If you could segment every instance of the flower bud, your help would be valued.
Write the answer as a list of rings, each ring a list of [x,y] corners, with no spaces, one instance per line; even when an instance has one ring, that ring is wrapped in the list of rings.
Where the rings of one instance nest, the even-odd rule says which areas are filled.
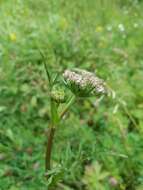
[[[51,92],[51,96],[52,100],[53,100],[58,103],[64,103],[65,101],[65,93],[63,89],[61,88],[54,88]]]

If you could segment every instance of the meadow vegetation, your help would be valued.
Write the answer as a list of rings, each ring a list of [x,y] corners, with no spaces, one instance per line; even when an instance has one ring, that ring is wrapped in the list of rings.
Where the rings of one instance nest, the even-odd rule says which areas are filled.
[[[143,190],[143,10],[143,1],[131,0],[66,0],[28,0],[24,1],[20,0],[1,0],[0,3],[0,190],[44,190],[48,188],[52,185],[54,190]],[[45,147],[47,139],[49,123],[49,108],[48,85],[46,73],[43,64],[43,60],[39,51],[40,49],[46,57],[47,65],[50,72],[53,76],[57,73],[61,74],[65,69],[78,68],[94,72],[99,76],[104,79],[112,91],[112,95],[107,98],[98,98],[94,97],[86,99],[79,99],[71,108],[59,125],[56,133],[52,158],[51,180],[47,180],[44,176],[45,171],[44,167]]]

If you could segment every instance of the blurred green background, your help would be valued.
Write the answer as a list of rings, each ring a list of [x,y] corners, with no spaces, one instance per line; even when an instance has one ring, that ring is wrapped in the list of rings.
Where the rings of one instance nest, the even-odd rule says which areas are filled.
[[[43,190],[47,189],[48,183],[43,176],[44,172],[44,155],[47,130],[49,122],[49,109],[47,87],[47,80],[41,57],[38,49],[41,49],[47,57],[48,66],[51,72],[63,72],[64,69],[76,67],[85,69],[95,72],[106,81],[109,86],[114,90],[113,97],[106,98],[101,101],[95,98],[79,101],[73,106],[65,121],[62,122],[57,131],[52,158],[54,165],[60,164],[60,171],[56,170],[53,176],[53,180],[58,176],[60,183],[55,189],[62,190],[110,190],[114,189],[121,190],[143,190],[143,87],[143,1],[131,0],[58,0],[28,0],[24,1],[20,0],[0,0],[0,190]]]

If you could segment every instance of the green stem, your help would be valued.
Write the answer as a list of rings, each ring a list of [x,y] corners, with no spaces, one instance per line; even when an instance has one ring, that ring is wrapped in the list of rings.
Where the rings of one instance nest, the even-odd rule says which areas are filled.
[[[46,173],[49,169],[50,170],[51,165],[50,161],[51,163],[51,156],[52,150],[53,142],[55,131],[55,127],[51,126],[49,130],[48,138],[46,152],[45,163],[45,167]]]
[[[66,105],[62,112],[60,114],[59,118],[62,119],[62,118],[68,110],[70,106],[74,103],[76,97],[73,95],[69,101]]]
[[[72,96],[71,98],[59,116],[58,117],[57,108],[55,102],[54,103],[51,99],[51,115],[52,119],[51,117],[52,120],[51,121],[52,123],[49,129],[48,138],[46,149],[45,164],[45,169],[47,174],[47,171],[51,169],[51,158],[53,143],[55,131],[55,127],[58,123],[61,118],[62,120],[62,118],[69,108],[73,103],[75,100],[75,96]]]
[[[49,130],[47,143],[46,150],[45,163],[45,167],[46,173],[49,169],[50,171],[51,165],[51,158],[53,143],[55,131],[55,127],[58,123],[59,122],[57,109],[57,105],[51,98],[50,102],[51,106],[50,104],[51,108],[51,124]]]

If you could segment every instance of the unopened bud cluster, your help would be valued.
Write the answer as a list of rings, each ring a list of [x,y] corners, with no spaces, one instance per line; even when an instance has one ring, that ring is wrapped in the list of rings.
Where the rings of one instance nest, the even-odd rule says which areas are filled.
[[[63,89],[57,88],[56,90],[56,88],[52,90],[51,93],[51,97],[55,102],[60,103],[64,103],[65,101],[65,93]]]
[[[84,70],[78,69],[75,69],[71,70],[65,70],[63,76],[67,85],[71,90],[71,91],[77,95],[82,97],[89,96],[97,94],[105,94],[106,92],[105,85],[102,79],[99,78],[92,73]]]

